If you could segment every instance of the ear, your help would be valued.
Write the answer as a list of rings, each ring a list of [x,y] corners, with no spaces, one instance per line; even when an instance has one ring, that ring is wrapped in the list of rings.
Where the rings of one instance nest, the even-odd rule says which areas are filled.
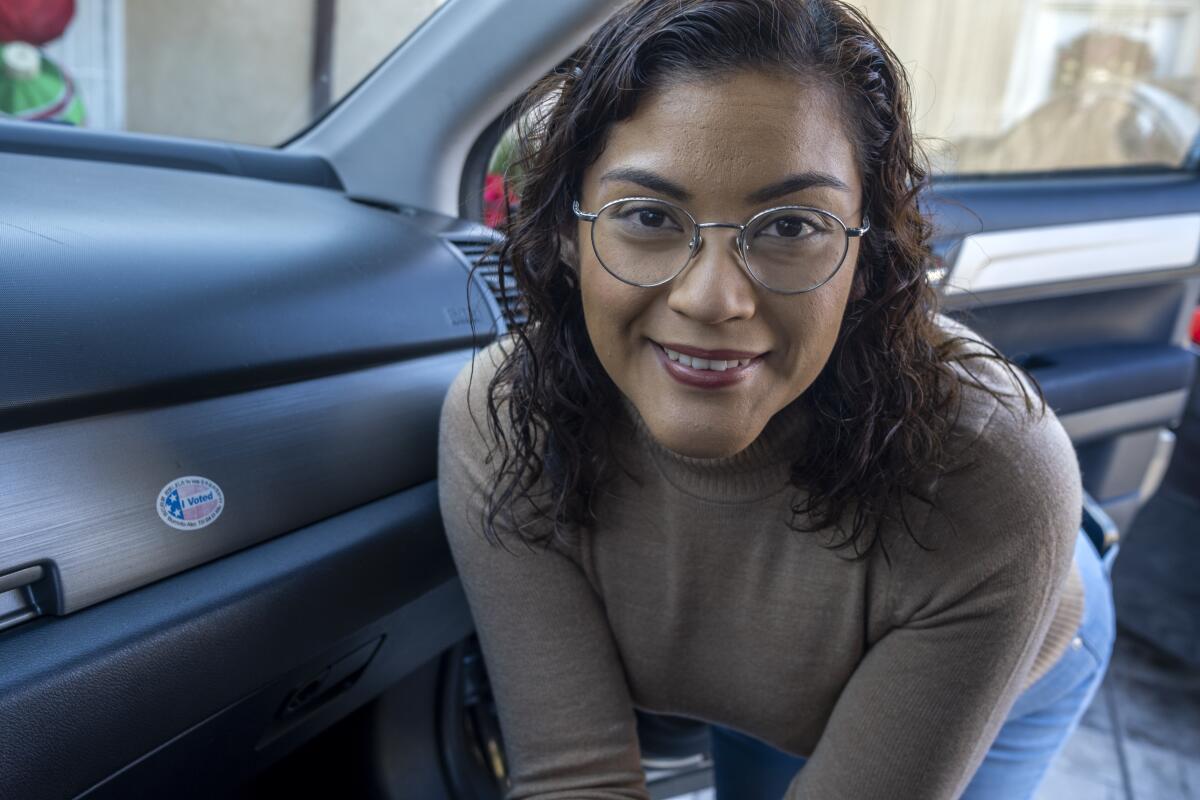
[[[567,230],[560,230],[558,238],[560,257],[571,269],[577,276],[579,272],[580,266],[578,247],[575,231]]]

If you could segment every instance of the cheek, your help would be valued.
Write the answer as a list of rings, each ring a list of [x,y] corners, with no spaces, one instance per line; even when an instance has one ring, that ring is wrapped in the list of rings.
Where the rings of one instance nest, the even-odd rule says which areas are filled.
[[[606,276],[603,269],[589,253],[580,258],[577,274],[586,328],[598,355],[602,353],[603,331],[612,326],[611,316],[613,307],[607,295],[607,288],[604,281]]]
[[[848,304],[861,292],[862,280],[857,262],[857,249],[853,249],[848,255],[846,263],[830,283],[815,293],[818,307],[815,311],[821,320],[822,339],[829,341],[831,347],[840,329]]]
[[[777,316],[786,328],[783,334],[791,344],[789,371],[791,389],[803,391],[823,368],[835,344],[840,330],[853,280],[853,272],[845,268],[829,283],[812,293],[781,299],[791,300]]]
[[[847,265],[829,286],[823,287],[830,290],[819,299],[819,306],[814,312],[814,316],[820,320],[820,330],[821,364],[818,369],[822,368],[824,363],[835,344],[843,322],[851,294],[859,281],[856,276],[857,270],[851,265]]]
[[[584,256],[580,269],[580,289],[586,328],[593,348],[614,381],[620,383],[620,376],[612,373],[619,367],[629,339],[636,336],[636,324],[651,292],[622,284],[606,272],[595,259]]]

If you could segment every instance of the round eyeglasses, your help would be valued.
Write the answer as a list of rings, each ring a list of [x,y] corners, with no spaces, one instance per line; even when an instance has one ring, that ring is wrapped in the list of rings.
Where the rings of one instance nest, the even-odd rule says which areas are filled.
[[[737,245],[745,267],[752,278],[767,289],[784,295],[813,291],[831,280],[844,262],[851,238],[862,237],[871,227],[865,215],[862,228],[849,228],[832,212],[805,206],[782,206],[758,212],[743,224],[714,222],[700,224],[688,211],[670,202],[648,197],[626,197],[607,202],[595,213],[582,212],[578,200],[573,202],[573,211],[578,218],[592,223],[591,242],[600,264],[619,281],[645,288],[661,286],[679,275],[701,248],[701,228],[737,228]]]

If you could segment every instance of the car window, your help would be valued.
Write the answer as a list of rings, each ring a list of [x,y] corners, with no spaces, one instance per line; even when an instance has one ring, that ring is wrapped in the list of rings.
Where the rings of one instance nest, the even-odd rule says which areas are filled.
[[[1182,165],[1200,130],[1200,2],[1193,0],[1005,0],[981,2],[937,0],[854,0],[904,62],[912,82],[913,119],[935,175],[1027,173],[1074,169]],[[514,154],[511,128],[501,137],[484,180],[484,222],[498,226],[517,200],[510,186],[506,193],[502,177]]]
[[[1200,4],[1193,0],[994,0],[984,3],[934,0],[855,0],[907,66],[913,82],[914,120],[937,173],[999,173],[1145,165],[1181,165],[1200,127]]]
[[[0,6],[0,117],[109,130],[122,130],[268,146],[280,144],[302,131],[350,91],[446,0],[257,0],[253,2],[170,0],[5,0]]]

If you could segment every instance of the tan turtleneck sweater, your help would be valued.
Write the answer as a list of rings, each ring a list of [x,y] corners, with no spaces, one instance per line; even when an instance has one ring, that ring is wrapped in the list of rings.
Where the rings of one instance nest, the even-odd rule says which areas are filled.
[[[1040,419],[1009,411],[980,390],[967,389],[952,441],[952,466],[938,481],[935,514],[915,505],[914,529],[928,552],[899,530],[884,529],[891,567],[879,553],[855,563],[821,547],[825,535],[790,531],[788,467],[806,423],[796,403],[777,414],[750,448],[730,458],[703,460],[679,456],[655,443],[630,403],[624,404],[629,426],[619,434],[622,461],[637,479],[623,476],[595,501],[600,520],[567,543],[530,550],[511,531],[501,532],[508,550],[488,544],[480,530],[480,513],[496,464],[487,464],[486,390],[501,351],[493,344],[459,375],[447,395],[442,418],[438,480],[445,528],[477,628],[498,708],[513,783],[507,798],[647,798],[633,709],[679,715],[733,727],[808,760],[788,789],[786,800],[950,799],[962,793],[1019,693],[1048,670],[1073,637],[1082,616],[1083,591],[1072,557],[1081,515],[1081,488],[1074,449],[1052,412]],[[997,366],[975,359],[972,369],[998,387],[1011,389]]]

